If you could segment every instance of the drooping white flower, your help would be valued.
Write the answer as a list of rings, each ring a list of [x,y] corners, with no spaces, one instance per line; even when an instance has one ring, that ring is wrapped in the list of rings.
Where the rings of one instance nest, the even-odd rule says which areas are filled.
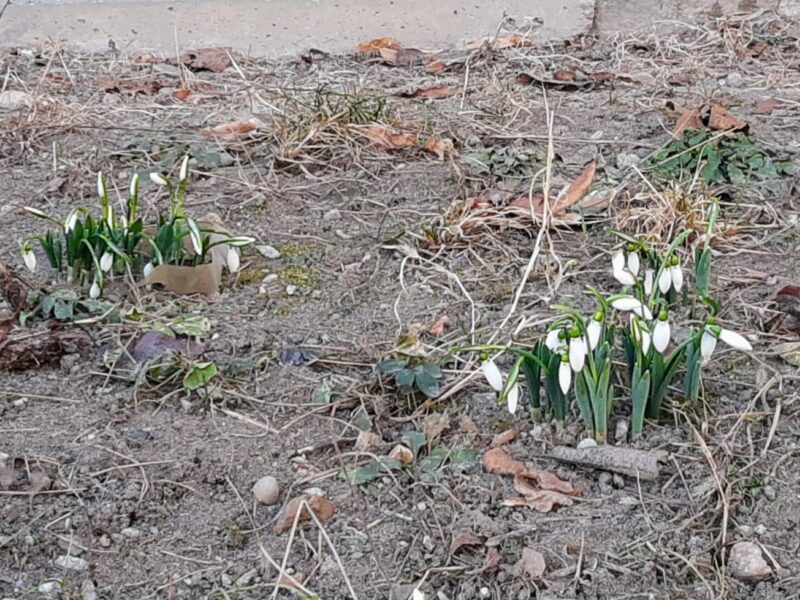
[[[144,267],[143,269],[143,273],[146,279],[152,273],[155,267],[154,266],[152,262],[148,262]]]
[[[590,321],[586,327],[586,331],[590,350],[594,350],[597,346],[599,341],[602,330],[602,315],[601,313],[599,321],[596,314]]]
[[[113,254],[109,251],[105,251],[101,257],[100,262],[100,267],[101,271],[106,272],[110,271],[113,265],[114,259]]]
[[[632,312],[638,316],[652,321],[653,316],[649,308],[643,302],[632,296],[621,296],[611,302],[612,307],[623,312]]]
[[[238,252],[234,247],[229,247],[227,255],[227,265],[228,269],[232,274],[238,271],[240,264],[240,257]]]
[[[636,280],[635,277],[626,266],[626,260],[624,251],[620,250],[612,256],[612,271],[614,278],[622,284],[628,286],[634,285]]]
[[[569,364],[576,373],[581,371],[584,367],[587,350],[586,347],[586,342],[582,336],[579,336],[570,338],[569,349]]]
[[[662,294],[666,294],[672,288],[679,293],[683,286],[683,274],[678,257],[674,256],[670,259],[669,264],[665,264],[662,269],[658,282],[659,288]]]
[[[731,330],[721,329],[719,333],[719,339],[726,343],[728,345],[737,350],[744,351],[752,351],[752,346],[746,338],[740,334]]]
[[[180,168],[179,179],[182,182],[186,180],[188,175],[189,157],[190,156],[186,155],[183,160]]]
[[[69,214],[64,224],[64,229],[66,233],[68,233],[74,230],[79,216],[77,209],[73,209]]]
[[[635,276],[637,276],[639,271],[640,265],[640,260],[638,252],[630,252],[627,257],[627,267],[630,272]]]
[[[95,299],[99,297],[100,295],[101,290],[99,285],[96,280],[95,280],[90,288],[89,295],[91,299]]]
[[[700,349],[701,355],[704,361],[708,360],[715,350],[717,342],[717,337],[707,329],[705,329],[701,337],[701,345]]]
[[[134,173],[131,179],[129,190],[129,196],[134,197],[137,195],[139,182],[139,177],[138,173]]]
[[[150,172],[149,176],[152,182],[160,186],[167,186],[168,182],[166,178],[160,173],[156,172]]]
[[[644,284],[644,288],[645,294],[649,296],[652,293],[654,280],[654,273],[653,269],[645,269]]]
[[[502,391],[503,385],[503,378],[502,374],[494,361],[490,359],[488,359],[482,363],[482,370],[485,377],[490,386],[496,391],[498,392]]]
[[[641,350],[643,354],[647,354],[652,340],[651,335],[642,322],[635,316],[631,314],[630,321],[631,331],[632,337],[635,343]]]
[[[507,406],[510,413],[513,414],[515,413],[518,405],[519,395],[519,386],[515,383],[508,392],[507,397]]]
[[[561,329],[554,329],[549,331],[546,337],[545,342],[546,347],[552,352],[557,352],[562,343],[561,337],[562,331]]]
[[[713,353],[717,344],[717,340],[721,340],[736,350],[745,351],[752,351],[752,346],[748,340],[740,334],[731,330],[725,329],[715,325],[706,325],[701,338],[701,356],[705,363]]]
[[[680,292],[683,286],[684,278],[682,269],[679,263],[670,268],[672,284],[676,292]]]
[[[104,198],[106,195],[106,190],[105,183],[103,177],[102,172],[98,171],[97,176],[97,192],[99,198]]]
[[[659,353],[663,353],[669,344],[671,332],[667,313],[663,310],[653,328],[652,338],[654,347]]]
[[[37,264],[37,260],[35,255],[33,251],[27,243],[23,247],[21,252],[24,263],[27,269],[32,272],[36,271]]]
[[[571,384],[572,372],[569,362],[562,359],[562,360],[559,366],[559,371],[558,375],[560,388],[563,393],[567,394],[569,390]]]

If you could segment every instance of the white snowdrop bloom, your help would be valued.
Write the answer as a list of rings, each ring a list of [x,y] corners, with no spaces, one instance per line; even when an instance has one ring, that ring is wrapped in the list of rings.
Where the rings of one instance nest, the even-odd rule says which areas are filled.
[[[617,281],[623,285],[630,286],[634,285],[636,281],[636,278],[626,266],[626,260],[624,252],[620,250],[612,256],[612,274]]]
[[[507,403],[508,409],[511,414],[515,414],[518,405],[519,397],[519,386],[515,383],[508,392],[507,397]]]
[[[593,350],[597,347],[602,330],[602,314],[597,312],[594,317],[590,321],[586,328],[589,345],[589,349]],[[600,319],[597,319],[598,314],[600,315]]]
[[[654,280],[654,273],[653,269],[645,269],[644,284],[644,288],[645,294],[649,296],[652,293]]]
[[[665,264],[659,277],[658,283],[660,291],[665,295],[673,287],[677,293],[682,289],[684,280],[683,273],[679,260],[677,256],[673,256],[670,260],[669,265]]]
[[[180,168],[179,179],[182,182],[186,180],[188,175],[189,157],[190,156],[186,155],[183,160]]]
[[[546,337],[545,342],[546,347],[552,352],[556,352],[562,344],[561,338],[562,330],[560,329],[554,329],[549,331]]]
[[[672,284],[676,292],[680,292],[683,286],[684,278],[682,269],[679,263],[670,268]]]
[[[139,180],[139,175],[135,172],[133,176],[132,176],[129,188],[129,197],[133,197],[137,195]]]
[[[99,297],[101,292],[100,287],[97,282],[96,280],[95,280],[92,285],[89,292],[89,295],[91,299],[95,299]]]
[[[490,386],[496,391],[498,392],[502,391],[503,385],[503,378],[502,374],[494,361],[490,359],[488,359],[482,363],[482,370],[485,377]]]
[[[228,269],[232,274],[238,271],[240,264],[240,257],[238,252],[234,247],[229,247],[227,255],[227,265]]]
[[[650,310],[643,302],[632,296],[621,296],[611,302],[612,307],[622,312],[632,312],[638,316],[652,321],[653,316]]]
[[[113,265],[114,257],[112,253],[106,250],[101,257],[100,262],[100,267],[101,271],[106,272],[110,271]]]
[[[160,186],[167,186],[168,182],[166,178],[161,174],[156,172],[151,172],[149,175],[151,181],[156,184]]]
[[[752,351],[752,346],[746,338],[740,334],[731,330],[721,329],[719,333],[719,339],[726,343],[728,345],[737,350],[744,351]]]
[[[570,338],[569,349],[569,364],[576,373],[581,371],[583,369],[587,352],[586,343],[583,337],[578,336]]]
[[[37,264],[37,260],[35,255],[33,251],[27,243],[23,248],[21,253],[25,265],[28,270],[32,272],[36,271]]]
[[[106,196],[106,190],[104,181],[102,173],[98,171],[97,176],[97,189],[98,197],[102,198]]]
[[[148,262],[144,267],[143,269],[143,273],[146,279],[151,273],[152,273],[155,267],[154,266],[152,262]]]
[[[79,212],[77,210],[73,209],[69,214],[64,224],[64,229],[66,233],[68,233],[74,230],[79,216]]]
[[[562,360],[559,366],[559,371],[558,375],[560,388],[563,393],[567,394],[570,388],[572,375],[572,370],[568,361],[569,360]]]
[[[663,354],[669,344],[671,332],[667,313],[663,310],[653,328],[652,339],[653,337],[653,344],[657,351]]]
[[[738,333],[712,324],[706,326],[701,337],[701,345],[700,352],[704,362],[710,358],[714,351],[717,345],[717,340],[721,340],[736,350],[745,351],[752,351],[752,345],[745,337]]]
[[[652,339],[650,333],[635,315],[631,315],[630,320],[631,332],[634,342],[641,350],[643,354],[647,354],[651,344]]]
[[[630,272],[635,276],[637,276],[640,268],[640,260],[638,252],[630,252],[627,257],[627,267]]]

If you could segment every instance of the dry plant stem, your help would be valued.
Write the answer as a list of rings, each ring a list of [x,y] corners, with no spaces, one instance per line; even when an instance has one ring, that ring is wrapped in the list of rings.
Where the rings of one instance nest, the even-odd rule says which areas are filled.
[[[729,505],[727,495],[720,479],[716,463],[707,445],[700,432],[694,426],[690,425],[695,438],[699,445],[702,453],[711,468],[713,478],[718,491],[720,501],[722,505],[722,520],[718,548],[721,560],[724,567],[724,554],[723,550],[727,542],[727,536],[729,517]]]

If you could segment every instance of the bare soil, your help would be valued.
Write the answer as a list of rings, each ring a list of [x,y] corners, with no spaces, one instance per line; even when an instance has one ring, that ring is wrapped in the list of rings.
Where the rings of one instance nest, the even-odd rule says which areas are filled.
[[[0,388],[0,451],[13,480],[0,482],[0,596],[10,598],[272,598],[279,564],[319,598],[407,598],[416,585],[436,599],[619,598],[798,598],[800,505],[796,369],[770,352],[775,343],[798,340],[797,324],[776,300],[775,291],[798,279],[798,180],[790,178],[741,190],[708,189],[696,182],[653,182],[630,165],[668,143],[680,109],[715,102],[749,122],[749,133],[772,152],[796,161],[800,148],[800,25],[759,15],[687,25],[662,38],[581,38],[562,44],[442,55],[445,71],[432,75],[424,64],[394,67],[377,60],[313,53],[276,62],[240,56],[222,73],[179,71],[129,53],[85,56],[50,47],[4,51],[0,58],[7,88],[29,92],[32,105],[0,109],[0,258],[34,286],[67,287],[42,263],[36,274],[23,274],[18,243],[43,225],[21,209],[30,205],[63,218],[73,206],[95,206],[95,172],[106,172],[110,187],[124,196],[132,172],[173,168],[186,151],[204,162],[192,165],[187,211],[218,214],[230,229],[281,251],[270,260],[251,247],[217,298],[180,297],[118,281],[106,292],[126,318],[58,326],[85,335],[83,344],[47,365],[3,374]],[[662,453],[661,476],[651,483],[557,463],[545,456],[554,445],[575,445],[583,435],[575,410],[564,426],[508,415],[475,372],[476,357],[448,352],[470,341],[507,340],[523,316],[529,320],[529,337],[541,336],[556,301],[588,310],[587,284],[612,293],[609,225],[665,243],[681,214],[674,199],[701,204],[717,194],[729,229],[714,258],[713,294],[725,303],[724,322],[755,341],[752,355],[720,351],[706,369],[703,401],[695,406],[671,397],[668,417],[647,425],[643,439],[611,442]],[[216,362],[223,374],[199,394],[172,383],[158,385],[113,356],[145,327],[200,313],[211,321],[202,359]],[[541,191],[548,144],[547,110],[554,114],[552,190],[560,190],[597,159],[596,187],[617,191],[614,202],[549,230],[513,315],[506,321],[539,230],[526,216],[505,210],[508,198]],[[520,432],[508,452],[583,488],[573,505],[545,513],[502,505],[513,493],[511,479],[484,472],[478,460],[496,434],[513,427]],[[427,448],[472,449],[476,459],[432,469],[390,472],[362,485],[351,485],[341,474],[380,456],[438,412],[449,426]],[[430,401],[401,394],[373,369],[408,332],[417,332],[430,357],[444,366],[443,400]],[[281,507],[308,488],[316,488],[337,505],[333,518],[279,536],[274,529]],[[756,540],[773,572],[768,580],[752,584],[732,577],[725,560],[734,541]],[[441,158],[421,148],[386,149],[368,134],[373,121],[420,138],[452,139],[456,152]],[[255,504],[251,486],[267,474],[283,486],[278,506]],[[543,553],[546,573],[534,580],[516,565],[525,546]],[[204,134],[208,127],[255,118],[255,131],[225,139]],[[456,89],[448,98],[428,100],[395,95],[441,83]],[[143,180],[144,209],[151,215],[166,201],[163,190]],[[41,319],[9,333],[15,339],[52,335],[51,324]],[[498,208],[492,217],[469,221],[475,196]],[[482,543],[450,552],[454,537],[469,529]],[[354,445],[362,427],[379,435],[380,443],[364,450]],[[630,418],[629,398],[618,398],[611,423]],[[598,75],[552,84],[558,70]],[[441,337],[425,330],[445,314],[450,324]],[[782,103],[770,113],[756,111],[758,102],[773,97]],[[332,391],[329,403],[313,402],[323,380]],[[62,556],[82,558],[82,571],[63,567]],[[274,598],[305,597],[302,591],[283,586]],[[551,83],[524,85],[519,73],[532,74]],[[179,88],[192,90],[183,101],[172,96]]]

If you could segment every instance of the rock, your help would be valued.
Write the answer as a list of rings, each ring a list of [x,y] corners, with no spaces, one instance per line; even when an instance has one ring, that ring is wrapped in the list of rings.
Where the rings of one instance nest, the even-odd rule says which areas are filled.
[[[639,156],[633,153],[629,153],[621,152],[616,157],[616,165],[618,169],[626,169],[639,164],[641,160]]]
[[[338,220],[341,218],[341,212],[337,209],[331,209],[323,214],[323,221],[328,222]]]
[[[546,564],[543,554],[534,549],[526,547],[523,550],[522,556],[515,568],[520,574],[524,574],[534,580],[540,579],[544,575],[546,568]]]
[[[621,474],[614,474],[612,478],[612,481],[615,488],[621,489],[625,487],[625,481]]]
[[[278,274],[274,273],[270,273],[265,276],[262,281],[263,284],[270,284],[278,280],[279,278]]]
[[[112,542],[111,538],[107,535],[104,534],[100,536],[99,540],[98,540],[101,547],[106,548],[110,547],[112,543]]]
[[[576,447],[580,449],[596,447],[597,445],[596,441],[591,438],[584,438],[579,441]]]
[[[614,437],[617,444],[621,444],[626,441],[629,429],[629,425],[627,420],[621,419],[616,422],[615,433]]]
[[[236,586],[241,587],[247,586],[251,584],[257,577],[258,573],[257,569],[251,569],[240,576],[236,581]]]
[[[129,539],[137,539],[141,536],[141,532],[137,529],[132,527],[128,527],[121,530],[121,535]]]
[[[480,599],[485,600],[491,598],[491,593],[488,587],[481,587],[479,591]]]
[[[259,245],[255,247],[258,252],[263,256],[268,259],[277,259],[281,257],[280,251],[273,247],[269,245]]]
[[[736,72],[730,72],[725,79],[725,84],[730,87],[741,87],[744,82],[744,77],[740,73]]]
[[[752,537],[753,533],[753,528],[750,526],[746,525],[742,525],[737,528],[737,529],[741,536],[747,538]]]
[[[58,593],[61,589],[61,583],[58,581],[47,581],[40,584],[37,588],[37,592],[44,594],[54,594]]]
[[[179,67],[165,63],[157,63],[152,66],[153,73],[160,74],[171,76],[178,77],[180,76],[180,71]]]
[[[87,561],[79,557],[67,555],[63,555],[55,558],[55,565],[61,568],[78,572],[85,571],[88,567]]]
[[[253,496],[260,502],[267,505],[273,505],[278,502],[280,495],[280,486],[276,478],[270,476],[266,476],[259,479],[253,486]]]
[[[767,533],[767,529],[765,525],[761,524],[758,524],[754,529],[755,534],[759,536],[763,536]]]
[[[223,573],[220,578],[221,585],[222,585],[224,589],[228,589],[232,586],[233,582],[232,578],[226,573]]]
[[[774,487],[770,485],[766,485],[763,489],[764,496],[769,500],[772,501],[776,499],[777,493]]]
[[[97,600],[97,595],[95,587],[92,581],[87,579],[82,582],[81,587],[81,596],[82,600]]]
[[[296,294],[299,288],[295,285],[289,284],[291,285],[287,285],[285,291],[288,296],[292,296]]]
[[[31,102],[31,98],[29,94],[25,92],[14,90],[7,90],[0,93],[0,108],[7,109],[14,109],[23,106],[28,106]]]
[[[757,544],[747,541],[739,541],[734,544],[730,551],[728,559],[728,566],[731,573],[736,578],[746,582],[756,582],[768,580],[772,575],[772,571],[763,556],[761,549]]]

